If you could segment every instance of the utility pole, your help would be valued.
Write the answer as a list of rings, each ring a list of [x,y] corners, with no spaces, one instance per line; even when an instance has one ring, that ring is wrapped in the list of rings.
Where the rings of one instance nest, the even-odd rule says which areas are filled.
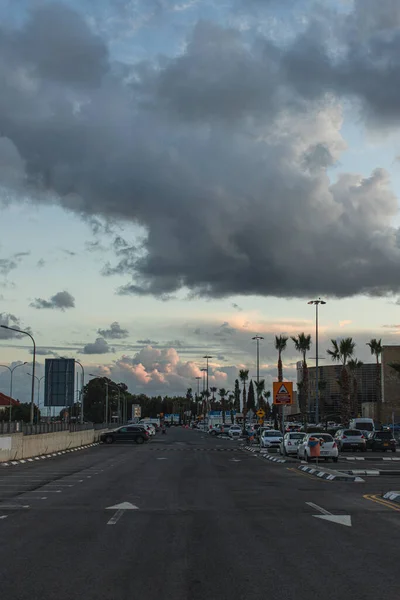
[[[252,338],[252,340],[256,340],[257,348],[257,386],[260,384],[259,383],[259,342],[264,339],[264,337],[257,335]],[[257,408],[260,408],[260,396],[259,392],[258,387],[257,387],[257,404],[258,404]]]
[[[317,425],[319,422],[319,371],[318,340],[318,328],[319,324],[318,319],[318,309],[319,305],[325,305],[326,301],[321,300],[321,298],[309,301],[308,304],[315,305],[316,311],[316,358],[315,356],[316,364],[316,378],[315,401],[315,421]]]

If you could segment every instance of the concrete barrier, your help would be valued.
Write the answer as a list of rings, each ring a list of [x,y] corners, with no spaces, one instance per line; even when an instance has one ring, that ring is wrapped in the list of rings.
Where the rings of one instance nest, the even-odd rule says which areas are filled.
[[[90,429],[74,432],[64,431],[44,434],[30,435],[24,435],[20,433],[8,435],[0,435],[0,462],[5,462],[33,457],[90,444],[97,441],[103,430],[98,430]]]

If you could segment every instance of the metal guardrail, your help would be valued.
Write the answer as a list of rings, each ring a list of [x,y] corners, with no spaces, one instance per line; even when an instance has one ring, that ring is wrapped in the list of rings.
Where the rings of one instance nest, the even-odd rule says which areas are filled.
[[[33,435],[65,431],[74,432],[94,429],[94,423],[65,423],[61,422],[57,423],[48,423],[44,422],[31,425],[24,422],[16,421],[8,422],[10,421],[0,421],[0,434],[21,433],[25,435]]]

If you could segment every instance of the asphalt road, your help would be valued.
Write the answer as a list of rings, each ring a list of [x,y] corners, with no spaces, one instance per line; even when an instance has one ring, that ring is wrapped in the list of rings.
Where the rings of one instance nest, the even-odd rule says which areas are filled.
[[[380,503],[378,478],[359,484],[323,481],[299,472],[295,466],[272,463],[242,450],[234,443],[205,437],[202,433],[177,428],[143,446],[101,446],[40,462],[0,469],[0,595],[9,600],[26,600],[38,597],[42,600],[130,600],[134,598],[188,600],[250,600],[264,598],[286,600],[335,599],[339,596],[368,600],[400,594],[400,580],[397,570],[400,529],[400,507]],[[138,507],[130,510],[107,509],[125,502]],[[351,521],[351,527],[333,521],[327,512],[343,520]]]

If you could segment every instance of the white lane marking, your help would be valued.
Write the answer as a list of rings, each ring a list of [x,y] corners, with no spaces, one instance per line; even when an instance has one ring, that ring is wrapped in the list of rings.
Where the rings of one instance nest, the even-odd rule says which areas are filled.
[[[352,527],[351,519],[351,515],[334,515],[322,507],[311,502],[306,502],[307,505],[317,510],[323,514],[317,515],[312,515],[313,517],[343,525],[348,527]]]
[[[241,460],[239,459],[234,458],[229,461],[231,462],[241,462]]]
[[[47,489],[45,490],[44,491],[47,493],[60,493],[63,491],[61,490],[51,490]],[[37,490],[39,491],[33,490],[24,490],[28,493],[43,493],[43,491],[44,490]]]
[[[157,457],[157,460],[169,460],[165,457]]]
[[[112,518],[107,522],[107,525],[115,525],[118,521],[123,515],[126,510],[137,510],[138,508],[137,506],[132,504],[129,502],[124,502],[113,506],[107,507],[106,510],[115,510],[116,508],[116,511]]]
[[[1,515],[0,518],[2,520],[7,518],[9,516],[7,515]]]

